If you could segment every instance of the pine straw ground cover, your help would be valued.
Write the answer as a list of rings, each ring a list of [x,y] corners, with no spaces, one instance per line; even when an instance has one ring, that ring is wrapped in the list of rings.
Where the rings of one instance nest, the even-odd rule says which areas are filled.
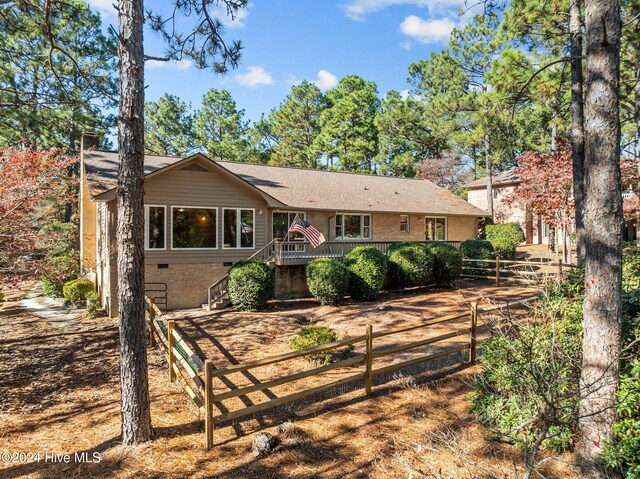
[[[206,453],[201,422],[181,388],[168,382],[166,363],[156,351],[149,355],[149,376],[155,439],[147,445],[126,449],[117,443],[120,426],[117,337],[114,320],[99,319],[102,330],[69,334],[19,310],[13,302],[3,304],[0,310],[0,452],[101,453],[101,462],[80,464],[30,463],[0,463],[0,477],[67,478],[183,478],[190,477],[251,478],[374,478],[403,477],[450,478],[517,477],[520,472],[520,452],[514,447],[490,440],[491,433],[474,423],[469,411],[468,384],[478,367],[451,366],[446,376],[431,372],[399,375],[375,387],[373,398],[365,399],[362,390],[339,391],[319,401],[308,401],[230,426],[223,426],[215,431],[216,448]],[[391,328],[425,315],[438,315],[449,303],[449,310],[466,309],[466,300],[495,296],[498,291],[488,287],[445,292],[418,292],[404,296],[391,294],[382,299],[394,309],[378,312],[371,303],[330,309],[293,305],[252,316],[229,312],[200,318],[223,326],[222,317],[235,318],[235,332],[251,346],[231,345],[227,338],[223,339],[232,363],[242,350],[248,359],[258,355],[254,348],[271,355],[287,347],[283,338],[301,327],[297,322],[326,324],[332,317],[336,325],[348,320],[375,321],[380,328],[384,317]],[[280,449],[268,457],[257,459],[248,451],[253,434],[261,429],[274,433],[278,424],[287,419],[292,421],[308,438],[301,446]],[[546,477],[578,477],[577,473],[562,462],[547,462]],[[263,334],[257,343],[250,324],[268,322],[270,334]],[[524,297],[531,292],[516,290]],[[194,344],[205,344],[200,337]]]

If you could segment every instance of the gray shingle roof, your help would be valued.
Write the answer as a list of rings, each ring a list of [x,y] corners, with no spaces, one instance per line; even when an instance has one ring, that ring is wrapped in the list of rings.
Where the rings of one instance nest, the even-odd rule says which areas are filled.
[[[515,174],[515,168],[511,168],[513,169],[506,170],[500,173],[493,175],[492,182],[493,185],[503,185],[510,184],[519,183],[520,181],[519,177]],[[487,178],[483,177],[469,183],[465,185],[465,188],[475,188],[486,187],[487,183]]]
[[[324,210],[394,212],[445,215],[488,216],[486,212],[474,206],[445,189],[425,180],[295,168],[220,161],[216,163],[287,206],[298,209],[320,209]],[[114,188],[117,171],[117,153],[95,151],[85,153],[85,165],[90,192],[94,196]],[[182,160],[182,158],[147,155],[145,159],[145,175]]]

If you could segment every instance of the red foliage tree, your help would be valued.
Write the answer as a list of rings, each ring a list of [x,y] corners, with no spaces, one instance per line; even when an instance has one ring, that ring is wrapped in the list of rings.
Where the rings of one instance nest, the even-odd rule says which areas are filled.
[[[621,173],[623,189],[623,212],[624,216],[627,221],[636,221],[636,231],[640,233],[640,212],[639,208],[640,188],[640,176],[638,168],[638,162],[633,160],[626,159],[621,161]],[[636,234],[637,238],[640,238],[640,235]]]
[[[463,185],[471,179],[471,172],[460,157],[444,157],[436,159],[425,159],[419,162],[417,166],[418,175],[422,179],[428,180],[459,195],[463,192]]]
[[[28,146],[23,149],[0,149],[0,229],[0,277],[15,274],[15,261],[19,256],[28,254],[34,250],[40,236],[39,232],[42,226],[61,216],[65,202],[73,202],[75,194],[75,178],[69,175],[70,168],[77,159],[66,155],[59,149],[38,150]]]
[[[518,158],[518,167],[515,171],[521,181],[520,185],[512,194],[505,198],[506,203],[517,203],[524,206],[528,211],[541,217],[547,224],[556,229],[562,228],[564,232],[569,232],[574,222],[575,213],[573,197],[573,184],[571,146],[568,140],[560,139],[557,150],[549,152],[528,152]]]

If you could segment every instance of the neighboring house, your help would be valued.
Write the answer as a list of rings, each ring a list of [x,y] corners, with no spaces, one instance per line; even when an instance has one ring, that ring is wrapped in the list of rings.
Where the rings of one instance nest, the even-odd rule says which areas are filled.
[[[477,219],[487,213],[428,181],[316,170],[214,161],[199,153],[185,158],[146,155],[145,163],[145,282],[167,284],[169,309],[194,307],[208,302],[208,287],[219,281],[212,289],[214,297],[209,306],[222,302],[216,292],[226,293],[223,287],[227,270],[233,263],[254,255],[267,260],[276,270],[276,293],[281,298],[304,290],[304,264],[318,256],[340,257],[357,245],[371,244],[383,250],[393,241],[460,241],[477,237]],[[104,306],[112,316],[116,313],[116,186],[118,153],[83,149],[81,156],[81,262],[83,270],[95,273],[97,285]],[[297,213],[322,233],[327,241],[315,250],[300,237],[289,237],[286,232]]]
[[[518,223],[525,232],[525,244],[548,244],[550,229],[541,218],[533,214],[517,203],[508,204],[505,199],[518,188],[520,181],[519,177],[515,174],[515,167],[493,176],[492,187],[492,193],[494,213],[494,223]],[[464,186],[468,189],[468,202],[481,209],[488,210],[487,179],[484,177],[471,182]],[[557,234],[556,243],[562,243],[562,234]]]
[[[516,190],[520,183],[520,179],[515,173],[515,167],[493,176],[492,192],[494,211],[494,223],[518,223],[525,233],[525,244],[548,244],[550,229],[543,219],[529,212],[516,202],[509,204],[504,199]],[[468,183],[465,187],[468,191],[468,202],[480,209],[488,210],[487,184],[486,177]],[[636,220],[625,220],[623,235],[624,241],[636,240]],[[623,193],[623,200],[628,200],[636,198],[636,194],[632,192]],[[556,243],[561,244],[563,240],[562,231],[556,235]]]

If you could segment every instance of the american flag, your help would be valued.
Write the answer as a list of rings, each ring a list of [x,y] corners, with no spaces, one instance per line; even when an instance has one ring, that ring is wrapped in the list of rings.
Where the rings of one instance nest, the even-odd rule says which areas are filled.
[[[325,241],[325,238],[321,232],[300,217],[296,217],[292,223],[288,231],[290,232],[298,232],[302,234],[309,242],[313,248],[316,248]]]

